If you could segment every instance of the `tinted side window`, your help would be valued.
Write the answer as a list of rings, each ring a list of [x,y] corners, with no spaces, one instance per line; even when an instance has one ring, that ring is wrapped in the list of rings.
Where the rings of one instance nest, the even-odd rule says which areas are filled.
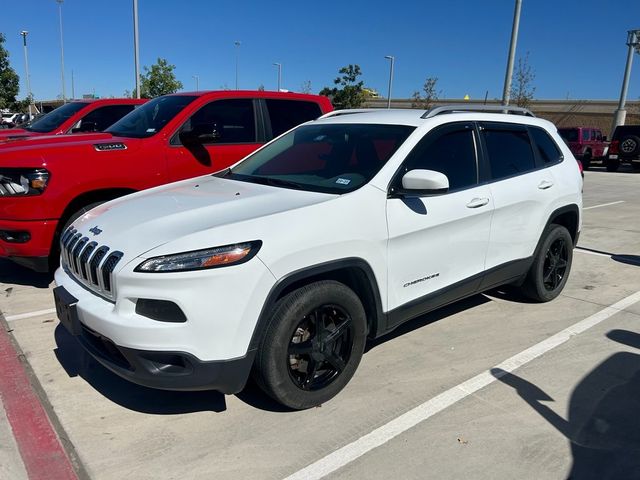
[[[114,105],[98,108],[88,113],[80,122],[79,126],[73,129],[78,129],[81,131],[103,131],[129,113],[134,110],[135,105]]]
[[[492,179],[497,180],[529,171],[535,169],[535,162],[532,148],[527,131],[523,128],[505,129],[494,129],[490,126],[483,129],[483,136],[489,157]]]
[[[405,161],[405,171],[416,169],[424,169],[437,171],[446,175],[449,180],[450,191],[466,188],[477,184],[477,166],[473,136],[473,131],[471,127],[460,126],[453,129],[448,128],[443,132],[433,132],[428,134],[421,140],[407,157]]]
[[[319,105],[313,102],[290,100],[267,99],[266,103],[271,122],[272,136],[276,137],[296,126],[307,121],[318,118],[322,113]]]
[[[200,109],[181,127],[180,131],[194,130],[199,132],[210,133],[214,132],[217,138],[216,143],[224,144],[235,143],[256,143],[256,127],[253,103],[252,99],[227,99],[213,101]],[[177,134],[171,142],[180,144]]]
[[[560,162],[563,158],[562,154],[555,142],[544,129],[534,127],[530,127],[530,132],[533,138],[539,158],[545,166],[548,165]]]
[[[590,139],[590,130],[586,129],[583,129],[582,132],[582,140],[585,141],[589,141]]]

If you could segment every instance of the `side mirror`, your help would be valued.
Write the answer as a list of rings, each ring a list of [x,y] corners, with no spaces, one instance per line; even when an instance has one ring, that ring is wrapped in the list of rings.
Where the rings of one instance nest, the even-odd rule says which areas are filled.
[[[608,139],[606,135],[603,135],[602,137],[602,141],[604,142],[608,141]]]
[[[438,195],[446,193],[449,188],[449,182],[447,176],[440,172],[430,170],[416,169],[406,172],[402,178],[402,187],[398,193],[407,196],[423,196]]]
[[[188,130],[184,130],[179,133],[179,137],[182,144],[186,145],[191,144],[196,144],[212,143],[220,141],[221,135],[217,123],[208,123],[206,124],[197,124]]]

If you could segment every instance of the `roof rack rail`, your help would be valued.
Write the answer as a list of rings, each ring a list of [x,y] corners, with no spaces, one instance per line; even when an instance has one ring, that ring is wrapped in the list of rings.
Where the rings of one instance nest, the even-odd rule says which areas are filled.
[[[368,108],[370,109],[352,109],[334,110],[323,115],[318,118],[321,119],[338,116],[348,115],[352,114],[367,113],[378,111],[380,109],[374,109]]]
[[[469,104],[463,105],[447,105],[435,107],[425,112],[421,117],[424,119],[431,118],[438,115],[446,113],[465,112],[482,112],[505,113],[519,114],[519,115],[535,117],[535,115],[528,109],[520,107],[499,105]]]

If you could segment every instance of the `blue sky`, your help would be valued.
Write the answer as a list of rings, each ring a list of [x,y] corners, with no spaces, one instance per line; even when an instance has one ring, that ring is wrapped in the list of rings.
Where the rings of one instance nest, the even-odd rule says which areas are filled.
[[[176,74],[187,90],[195,90],[193,75],[200,75],[200,89],[235,88],[235,40],[239,40],[239,88],[254,89],[263,84],[267,90],[276,89],[277,71],[274,62],[283,63],[283,88],[299,91],[304,81],[311,81],[314,93],[331,84],[339,68],[350,63],[361,65],[364,83],[386,96],[389,67],[385,55],[396,56],[393,98],[408,98],[430,76],[437,76],[441,97],[482,99],[488,89],[490,98],[501,98],[515,0],[366,1],[352,0],[314,2],[179,0],[139,0],[140,50],[141,66],[153,64],[159,56],[176,65]],[[529,53],[529,61],[535,72],[536,99],[618,99],[626,56],[626,30],[640,28],[640,0],[523,0],[517,56]],[[94,91],[101,96],[120,95],[134,86],[132,0],[65,0],[63,7],[66,89],[70,96],[72,68],[74,72],[76,96]],[[26,91],[20,30],[28,29],[29,61],[33,93],[37,99],[52,99],[61,93],[58,7],[55,0],[0,0],[0,31],[6,35],[11,64],[21,77],[21,97]],[[628,99],[637,100],[640,96],[640,54],[635,57]]]

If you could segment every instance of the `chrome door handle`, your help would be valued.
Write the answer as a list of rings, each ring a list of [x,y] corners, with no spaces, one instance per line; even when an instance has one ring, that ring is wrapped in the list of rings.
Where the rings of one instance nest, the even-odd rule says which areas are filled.
[[[538,186],[539,189],[544,190],[549,188],[553,186],[553,181],[543,180]]]
[[[490,202],[488,198],[477,198],[477,197],[473,199],[466,205],[468,208],[478,208],[486,205]]]

